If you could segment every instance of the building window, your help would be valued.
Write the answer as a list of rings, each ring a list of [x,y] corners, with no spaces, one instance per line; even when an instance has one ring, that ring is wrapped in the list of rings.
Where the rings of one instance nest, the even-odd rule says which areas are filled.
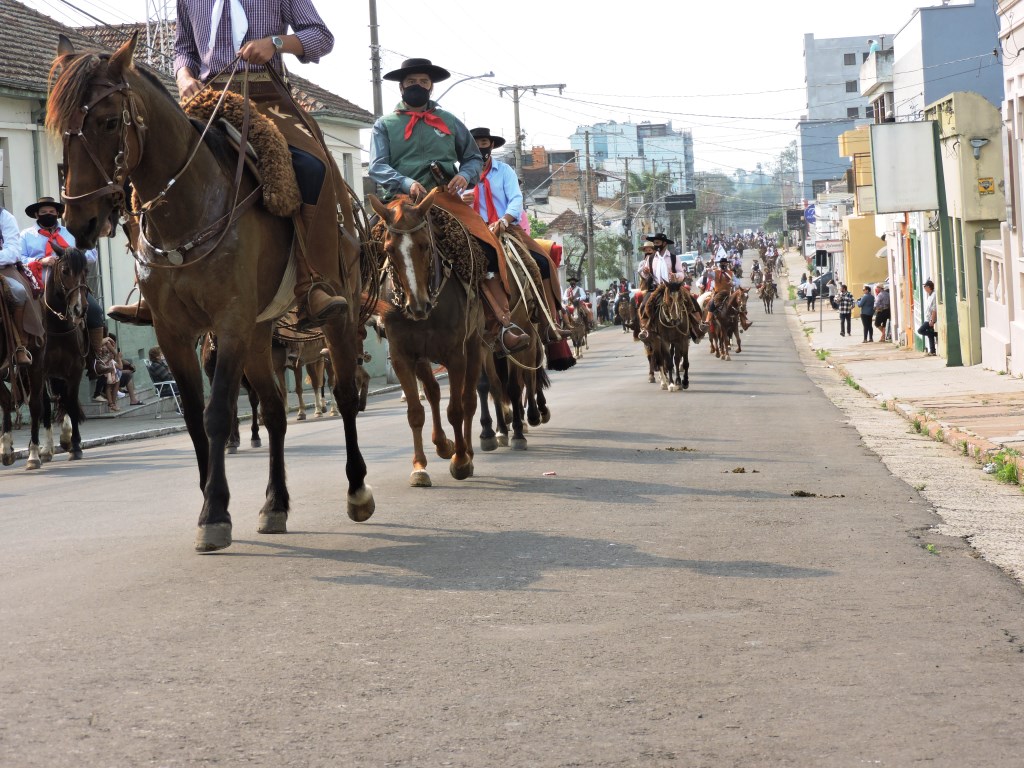
[[[846,81],[846,92],[851,93],[856,93],[859,89],[857,80]]]
[[[862,61],[865,62],[867,61],[870,55],[870,52],[864,52],[862,55]]]
[[[852,66],[856,64],[856,53],[845,53],[844,56],[844,66]]]
[[[874,118],[874,105],[869,104],[865,108],[865,118]]]
[[[859,118],[859,107],[852,107],[847,109],[847,114],[848,118]]]

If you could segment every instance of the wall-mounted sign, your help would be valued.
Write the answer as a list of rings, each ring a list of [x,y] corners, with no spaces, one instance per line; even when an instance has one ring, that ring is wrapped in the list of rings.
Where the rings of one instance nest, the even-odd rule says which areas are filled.
[[[995,193],[995,186],[993,177],[978,178],[978,193],[981,195],[990,195]]]

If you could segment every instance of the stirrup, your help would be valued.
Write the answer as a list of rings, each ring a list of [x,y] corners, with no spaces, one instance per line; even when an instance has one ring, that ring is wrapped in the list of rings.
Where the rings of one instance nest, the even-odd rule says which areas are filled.
[[[511,321],[508,325],[502,325],[497,334],[497,342],[500,346],[503,354],[507,356],[514,353],[522,351],[529,345],[529,338],[527,333],[521,327]],[[507,347],[504,341],[504,337],[505,333],[510,331],[514,332],[518,331],[520,335],[527,338],[527,344],[526,346],[511,350]]]
[[[33,362],[33,356],[26,347],[22,345],[15,348],[15,363],[22,365],[31,365]],[[23,363],[17,363],[17,355],[22,352],[27,357],[27,361]]]

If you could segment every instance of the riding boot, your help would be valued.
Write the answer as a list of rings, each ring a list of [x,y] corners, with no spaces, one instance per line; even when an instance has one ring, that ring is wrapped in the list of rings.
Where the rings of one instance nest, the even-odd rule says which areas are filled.
[[[550,341],[556,341],[571,336],[571,331],[556,325],[560,315],[556,297],[559,294],[554,291],[551,279],[543,279],[543,284],[546,302],[552,323],[549,326]]]
[[[13,328],[12,328],[15,344],[15,363],[18,365],[32,365],[32,357],[24,344],[22,336],[22,329],[24,326],[24,322],[25,305],[14,307],[13,316]]]
[[[150,326],[153,324],[151,311],[144,298],[140,297],[139,301],[134,304],[118,305],[111,306],[106,315],[117,322],[133,325],[142,326]]]
[[[745,313],[740,316],[741,327],[744,331],[748,330],[753,324],[752,322],[748,321]]]
[[[481,283],[481,289],[485,302],[485,307],[490,310],[488,316],[487,334],[490,338],[497,339],[500,333],[500,344],[506,352],[512,353],[520,351],[529,346],[529,335],[514,332],[511,320],[507,294],[500,278],[496,274],[488,277]]]
[[[335,248],[333,253],[323,253],[316,249],[307,249],[304,255],[298,253],[295,295],[298,302],[300,328],[319,327],[334,318],[342,316],[348,309],[348,302],[344,297],[335,295],[328,279],[340,270],[339,259],[340,249]],[[295,226],[301,230],[303,242],[308,243],[314,242],[310,235],[317,206],[303,203],[299,214],[293,218]]]
[[[88,330],[90,346],[90,350],[87,357],[87,370],[92,374],[99,376],[112,372],[115,368],[110,362],[103,359],[102,349],[104,336],[102,328],[92,328]]]

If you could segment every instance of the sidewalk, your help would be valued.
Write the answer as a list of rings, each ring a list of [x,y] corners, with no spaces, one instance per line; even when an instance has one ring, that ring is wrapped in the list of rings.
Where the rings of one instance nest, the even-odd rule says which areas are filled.
[[[808,312],[805,300],[797,300],[794,310],[813,350],[827,350],[827,364],[835,367],[839,374],[910,421],[920,424],[921,432],[944,441],[967,455],[982,458],[1004,449],[1024,452],[1024,380],[977,367],[947,367],[943,358],[927,356],[922,352],[879,341],[877,328],[873,343],[862,343],[862,325],[858,316],[852,319],[852,336],[840,337],[838,313],[829,306],[826,297],[824,301],[823,330],[819,330],[819,311]],[[794,288],[806,267],[798,252],[788,251],[785,256]],[[1018,469],[1024,470],[1024,460],[1017,458]],[[856,296],[858,286],[850,286]],[[783,296],[789,295],[783,286]]]

